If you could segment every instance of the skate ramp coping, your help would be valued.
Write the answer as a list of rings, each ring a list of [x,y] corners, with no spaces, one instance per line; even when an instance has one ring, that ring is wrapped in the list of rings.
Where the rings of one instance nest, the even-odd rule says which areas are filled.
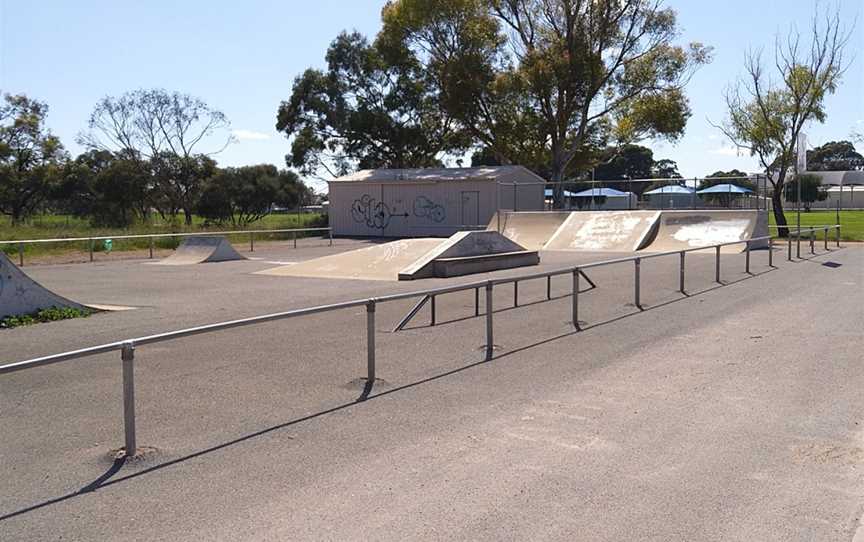
[[[571,213],[543,246],[543,250],[633,252],[645,247],[654,232],[661,211],[576,211]]]
[[[468,231],[458,232],[400,271],[398,275],[398,280],[410,280],[435,276],[446,277],[538,264],[540,256],[534,251],[528,251],[522,246],[496,231]]]
[[[173,254],[154,264],[159,265],[187,265],[228,261],[243,260],[248,259],[236,251],[225,236],[192,236],[184,238]]]
[[[740,241],[769,235],[767,211],[758,210],[719,210],[697,211],[662,211],[655,237],[645,250],[653,252],[665,252]],[[740,244],[720,247],[722,252],[737,253],[745,250],[745,246]],[[751,242],[750,249],[767,248],[767,239]]]

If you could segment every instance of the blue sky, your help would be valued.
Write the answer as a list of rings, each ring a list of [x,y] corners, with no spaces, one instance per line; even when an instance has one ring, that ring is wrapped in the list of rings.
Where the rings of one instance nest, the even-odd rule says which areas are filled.
[[[91,0],[39,2],[39,8],[19,0],[0,0],[0,91],[27,94],[50,104],[48,124],[74,155],[81,151],[73,139],[83,129],[95,103],[102,97],[142,87],[160,87],[194,94],[228,115],[239,141],[216,157],[221,165],[272,163],[283,166],[289,142],[274,130],[277,105],[290,95],[293,79],[307,67],[323,65],[327,44],[343,29],[354,29],[371,36],[378,32],[382,0],[349,0],[212,2],[151,0],[144,2]],[[813,0],[732,0],[724,1],[666,0],[677,11],[683,32],[681,42],[700,41],[715,48],[715,61],[698,72],[687,89],[693,112],[684,137],[678,144],[648,142],[656,157],[675,159],[682,174],[689,177],[735,168],[756,172],[756,164],[749,156],[739,156],[710,123],[723,121],[722,88],[742,73],[742,60],[748,47],[772,49],[774,33],[797,21],[805,30],[813,11]],[[853,59],[839,92],[827,100],[828,121],[807,129],[811,145],[847,138],[852,130],[864,131],[864,21],[859,20],[846,54]],[[846,20],[864,19],[861,0],[844,0],[839,5]]]

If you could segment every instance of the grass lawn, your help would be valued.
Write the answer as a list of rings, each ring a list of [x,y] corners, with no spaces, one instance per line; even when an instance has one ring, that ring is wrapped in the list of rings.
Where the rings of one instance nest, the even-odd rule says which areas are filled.
[[[326,227],[326,217],[316,213],[271,214],[248,226],[235,228],[229,224],[205,227],[203,218],[194,217],[193,224],[188,227],[182,223],[161,221],[157,215],[150,224],[141,224],[126,229],[116,228],[93,228],[87,220],[65,215],[43,215],[34,217],[25,224],[14,226],[7,220],[0,220],[0,241],[26,239],[67,238],[81,237],[198,232],[211,232],[236,229],[251,230],[262,230],[319,227]],[[64,242],[57,243],[25,244],[24,249],[25,255],[36,255],[88,250],[88,242]],[[149,246],[149,239],[133,239],[131,240],[113,240],[113,250],[118,251],[145,249]],[[154,245],[158,248],[175,248],[179,241],[171,238],[156,239]],[[255,240],[276,239],[291,239],[291,234],[280,234],[258,235]],[[0,245],[7,254],[17,254],[18,246],[14,245]],[[248,242],[248,235],[230,236],[232,242]],[[104,250],[102,243],[98,241],[95,245],[96,252]],[[321,234],[310,231],[309,236]]]
[[[841,239],[849,241],[864,241],[864,210],[840,211]],[[801,223],[802,227],[833,225],[836,223],[836,211],[814,210],[810,212],[801,211]],[[796,212],[787,210],[785,214],[787,219],[788,224],[794,226],[796,223]],[[769,213],[770,222],[771,226],[776,224],[773,213]],[[830,232],[830,238],[833,239],[834,233]]]

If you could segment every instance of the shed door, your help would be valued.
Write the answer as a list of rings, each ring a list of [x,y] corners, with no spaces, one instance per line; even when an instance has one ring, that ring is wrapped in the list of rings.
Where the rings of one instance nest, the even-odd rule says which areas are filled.
[[[461,224],[466,225],[475,226],[479,224],[479,191],[463,191],[461,194]]]

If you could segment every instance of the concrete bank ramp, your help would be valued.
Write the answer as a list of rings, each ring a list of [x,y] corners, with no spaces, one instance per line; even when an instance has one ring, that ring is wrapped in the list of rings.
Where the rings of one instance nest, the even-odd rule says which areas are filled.
[[[522,246],[495,231],[463,231],[455,234],[400,271],[398,275],[399,280],[409,280],[432,277],[449,277],[539,264],[539,256],[537,251],[528,251]]]
[[[572,213],[568,211],[528,212],[513,212],[501,211],[500,216],[500,232],[506,237],[528,250],[541,250],[558,229]],[[497,214],[492,217],[487,230],[499,231],[499,218]]]
[[[240,260],[247,259],[236,251],[225,236],[191,236],[184,239],[172,255],[154,264],[157,265],[185,265]]]
[[[439,238],[416,238],[399,240],[347,252],[322,257],[294,264],[257,272],[262,275],[346,279],[375,280],[397,280],[400,271],[446,241]]]
[[[662,211],[655,237],[646,250],[652,252],[672,251],[729,242],[745,240],[768,235],[768,218],[767,211],[747,210],[731,210],[685,211]],[[736,253],[745,251],[745,244],[721,247],[721,252]],[[763,248],[767,246],[767,241],[759,241],[751,244],[751,248]]]
[[[573,211],[548,240],[543,247],[544,250],[555,250],[632,252],[643,248],[653,233],[661,211]]]
[[[16,315],[30,314],[50,307],[85,309],[85,305],[72,301],[54,293],[39,284],[28,276],[9,260],[9,258],[0,250],[0,318]]]

